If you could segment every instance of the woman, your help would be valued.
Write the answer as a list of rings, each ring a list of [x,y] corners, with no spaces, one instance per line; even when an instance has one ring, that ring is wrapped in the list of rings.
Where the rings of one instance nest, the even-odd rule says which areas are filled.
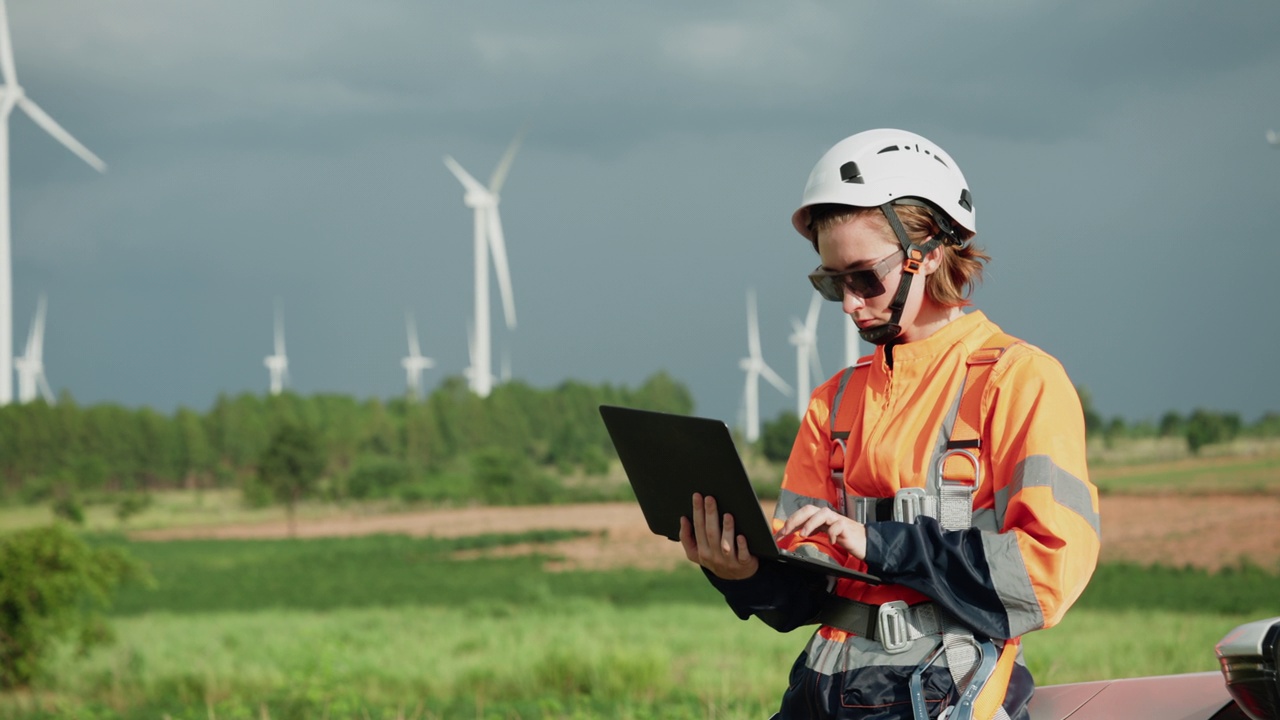
[[[902,130],[878,129],[848,137],[829,150],[813,169],[792,223],[822,258],[810,281],[825,298],[838,302],[876,352],[815,389],[787,464],[774,520],[779,546],[800,552],[819,552],[881,578],[880,584],[820,576],[753,557],[713,499],[694,495],[692,520],[682,522],[682,543],[689,560],[699,563],[739,618],[756,615],[780,632],[815,623],[818,629],[793,666],[778,718],[831,718],[1025,718],[1034,683],[1021,657],[1020,636],[1055,624],[1083,590],[1097,562],[1100,534],[1096,489],[1087,478],[1083,417],[1078,397],[1062,366],[1044,351],[1004,334],[979,311],[963,311],[989,257],[971,242],[977,228],[969,186],[951,157],[925,138]]]

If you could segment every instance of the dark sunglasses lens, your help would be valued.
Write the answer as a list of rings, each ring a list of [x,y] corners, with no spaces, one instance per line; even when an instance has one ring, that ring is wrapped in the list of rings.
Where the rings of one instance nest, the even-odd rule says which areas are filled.
[[[840,302],[844,299],[840,282],[834,277],[830,275],[818,274],[809,275],[812,284],[822,298],[828,301]]]
[[[810,279],[814,287],[826,301],[843,302],[845,290],[865,299],[874,298],[884,293],[884,287],[873,271],[867,270],[861,270],[837,274],[817,273],[810,275]]]
[[[871,269],[849,273],[842,276],[847,288],[854,294],[863,299],[871,299],[884,293],[884,287],[876,275]]]

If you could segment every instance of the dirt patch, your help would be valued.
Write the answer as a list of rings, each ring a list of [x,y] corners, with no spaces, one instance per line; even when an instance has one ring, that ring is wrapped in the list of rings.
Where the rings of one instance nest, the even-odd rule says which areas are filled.
[[[352,516],[298,521],[297,536],[302,538],[380,534],[447,537],[553,529],[590,531],[591,536],[547,545],[531,545],[484,551],[503,554],[540,552],[558,558],[549,563],[549,569],[670,568],[686,562],[679,545],[650,532],[637,506],[630,502],[508,508],[479,507],[372,516]],[[1212,495],[1204,496],[1107,496],[1102,499],[1103,560],[1217,569],[1225,565],[1236,565],[1243,559],[1269,569],[1280,567],[1280,497],[1268,495]],[[288,537],[284,522],[181,528],[135,532],[131,536],[140,540],[213,539],[264,539]]]

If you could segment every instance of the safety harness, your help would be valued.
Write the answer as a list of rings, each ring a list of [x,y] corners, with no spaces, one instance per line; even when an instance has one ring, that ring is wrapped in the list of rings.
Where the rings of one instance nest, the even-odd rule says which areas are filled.
[[[1005,352],[1020,341],[1004,333],[996,333],[966,359],[966,374],[949,417],[951,428],[946,445],[936,464],[937,486],[902,488],[892,498],[873,498],[848,495],[844,474],[848,442],[867,382],[872,356],[864,357],[841,374],[830,413],[831,454],[829,464],[831,480],[837,490],[837,508],[845,515],[863,524],[886,521],[911,522],[921,515],[936,518],[944,531],[966,530],[972,526],[973,501],[981,484],[982,399],[992,372]],[[960,698],[948,717],[954,720],[973,717],[973,703],[996,669],[996,647],[988,640],[975,638],[972,632],[931,601],[911,606],[900,600],[874,606],[831,594],[815,621],[880,643],[888,654],[904,653],[917,638],[941,634],[940,647],[917,668],[910,684],[915,717],[927,717],[920,676],[943,653]],[[1004,717],[1003,708],[997,707],[995,717]]]

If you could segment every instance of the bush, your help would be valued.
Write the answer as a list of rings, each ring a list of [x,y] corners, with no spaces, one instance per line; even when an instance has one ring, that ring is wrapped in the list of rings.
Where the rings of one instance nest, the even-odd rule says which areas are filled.
[[[153,504],[153,499],[150,494],[143,492],[128,492],[119,499],[115,506],[115,514],[120,523],[124,524],[132,517],[141,513]]]
[[[783,411],[774,420],[764,423],[760,440],[760,448],[765,457],[772,462],[785,462],[789,456],[800,428],[800,420],[794,413]]]
[[[480,497],[486,504],[501,505],[517,505],[547,503],[553,501],[559,493],[559,487],[555,480],[538,471],[527,455],[502,448],[490,447],[476,452],[470,457],[474,486]]]
[[[56,643],[69,637],[75,637],[81,651],[110,639],[110,629],[91,606],[106,606],[116,586],[126,580],[147,578],[141,567],[118,549],[91,547],[62,524],[15,532],[0,539],[0,689],[24,688],[41,674],[50,651]]]
[[[356,499],[386,498],[399,493],[397,491],[409,484],[412,478],[411,468],[404,461],[390,457],[373,455],[359,457],[346,480],[346,496]]]

